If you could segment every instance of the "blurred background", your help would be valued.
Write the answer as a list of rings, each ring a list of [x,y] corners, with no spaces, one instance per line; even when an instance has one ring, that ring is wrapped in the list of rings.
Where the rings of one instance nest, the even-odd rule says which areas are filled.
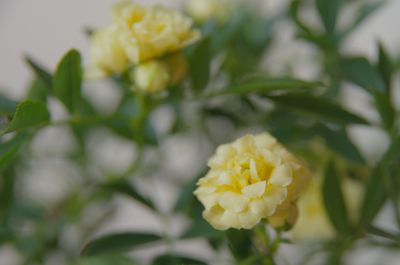
[[[0,0],[0,93],[16,100],[23,96],[31,79],[31,72],[24,62],[23,56],[28,55],[48,68],[53,70],[63,53],[73,47],[80,51],[86,63],[89,45],[85,29],[102,27],[110,22],[110,7],[117,1],[81,0]],[[62,158],[62,154],[73,148],[75,143],[69,134],[61,128],[49,128],[40,132],[35,138],[32,147],[36,155],[25,168],[27,176],[21,184],[25,198],[49,205],[57,201],[80,184],[79,173],[75,166]],[[172,182],[155,176],[138,180],[138,186],[142,185],[144,190],[151,188],[150,192],[157,195],[155,199],[161,208],[167,208],[174,203],[179,186],[175,182],[182,183],[201,169],[198,161],[204,161],[213,152],[212,147],[200,145],[195,134],[169,138],[161,148],[164,155],[159,167],[166,167],[165,171],[174,176]],[[379,41],[383,42],[391,55],[400,55],[400,32],[398,28],[400,9],[400,0],[389,0],[353,33],[344,44],[345,52],[365,55],[374,61],[377,56],[376,46]],[[314,49],[300,41],[295,41],[295,31],[293,25],[282,23],[276,40],[264,60],[267,67],[277,74],[286,71],[285,65],[294,61],[298,67],[291,70],[298,78],[312,78],[317,70],[313,59]],[[127,142],[110,134],[107,130],[98,130],[92,134],[88,143],[95,175],[98,166],[112,172],[123,172],[135,157],[135,149]],[[159,216],[154,216],[138,205],[130,203],[126,198],[116,197],[112,203],[112,218],[105,223],[95,235],[113,231],[121,231],[135,229],[163,231],[158,221]],[[376,129],[362,128],[351,128],[352,137],[365,156],[371,161],[376,160],[387,147],[388,141],[384,133]],[[343,98],[349,109],[373,120],[377,118],[376,113],[370,111],[369,100],[365,94],[349,86]],[[107,85],[90,82],[85,89],[94,99],[95,103],[104,108],[112,108],[120,98]],[[400,264],[400,254],[382,254],[380,249],[356,254],[358,259],[352,264],[384,264],[391,265]],[[262,6],[262,12],[267,16],[277,15],[287,4],[285,0],[253,0],[245,3],[249,5]],[[194,240],[177,248],[181,251],[199,257],[212,254],[207,244],[200,240]],[[0,265],[10,265],[19,264],[21,256],[12,246],[2,245],[0,249]],[[75,243],[80,235],[82,227],[71,227],[64,237],[65,248],[76,249]],[[136,0],[147,4],[158,3],[169,6],[183,8],[185,1],[171,0],[160,1],[146,0]],[[154,114],[159,121],[157,129],[163,130],[163,123],[172,117],[167,111]],[[103,210],[101,205],[95,205],[86,212],[88,221],[92,216],[101,215]],[[139,251],[138,258],[147,261],[160,248]],[[55,253],[45,262],[50,265],[63,264],[63,255]],[[352,10],[344,10],[341,25],[353,16]],[[301,250],[288,246],[290,255],[286,259],[295,258]],[[186,221],[178,218],[170,221],[176,223],[177,234]],[[66,114],[54,103],[53,110],[58,118]],[[400,107],[400,93],[398,88],[394,95],[396,104]],[[311,22],[315,21],[315,15],[305,13],[305,18]],[[385,213],[379,221],[385,223]],[[399,77],[395,81],[399,88]]]

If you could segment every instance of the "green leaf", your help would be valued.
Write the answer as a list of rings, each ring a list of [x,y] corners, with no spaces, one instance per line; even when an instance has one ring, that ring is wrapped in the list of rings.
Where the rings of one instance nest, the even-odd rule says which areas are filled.
[[[28,100],[22,102],[17,106],[16,111],[8,127],[6,128],[5,133],[39,126],[46,123],[50,120],[50,115],[45,104],[41,102]]]
[[[41,80],[36,78],[36,79],[33,80],[29,88],[27,98],[32,100],[43,101],[41,102],[46,102],[48,91],[46,87]]]
[[[82,259],[78,262],[73,264],[76,265],[133,265],[138,263],[133,262],[130,258],[119,255],[101,255]]]
[[[218,91],[209,95],[209,97],[231,94],[237,94],[260,93],[266,93],[275,91],[286,90],[299,90],[310,89],[315,88],[321,86],[320,82],[307,81],[299,80],[288,78],[275,78],[273,79],[257,80],[226,88],[221,91]]]
[[[335,29],[337,18],[342,2],[342,0],[316,0],[316,4],[319,15],[323,23],[325,28],[328,33],[333,33]]]
[[[65,54],[58,65],[55,73],[53,77],[53,92],[56,97],[65,105],[70,112],[75,112],[80,110],[81,98],[82,69],[81,68],[81,57],[78,51],[75,50],[71,50]]]
[[[142,246],[146,244],[153,243],[161,240],[162,239],[159,235],[146,233],[125,232],[127,233],[117,233],[103,236],[92,241],[86,245],[82,251],[81,256],[92,256],[100,254],[114,253],[126,251]]]
[[[205,175],[207,171],[207,169],[202,169],[193,179],[183,186],[175,204],[174,211],[176,212],[180,212],[184,213],[189,216],[196,218],[196,217],[201,218],[201,215],[202,207],[199,202],[193,194],[193,193],[196,188],[196,184],[198,180],[199,179]]]
[[[384,185],[382,175],[382,169],[378,166],[371,175],[366,182],[364,196],[361,208],[359,223],[360,227],[364,227],[368,226],[378,213],[386,200],[387,196]]]
[[[240,230],[230,229],[226,231],[226,236],[228,240],[228,246],[232,254],[234,255],[235,259],[240,261],[245,259],[252,255],[252,246],[251,231],[245,230]]]
[[[342,191],[340,177],[332,161],[327,167],[323,184],[322,189],[323,200],[327,214],[332,224],[339,233],[344,234],[348,234],[351,230],[351,225],[348,217],[345,203]]]
[[[27,57],[25,57],[25,60],[27,63],[31,68],[35,75],[38,80],[40,80],[47,89],[49,91],[51,91],[52,87],[52,77],[51,73],[32,59],[33,58]]]
[[[373,91],[372,94],[374,99],[374,103],[378,112],[380,116],[381,122],[384,128],[389,131],[393,128],[395,121],[396,115],[396,111],[391,101],[391,99],[388,95],[381,91]]]
[[[341,69],[341,73],[343,77],[352,82],[369,91],[385,91],[385,86],[383,80],[379,74],[365,57],[350,57],[348,58],[343,58],[339,65],[339,69]]]
[[[328,121],[343,125],[350,124],[369,124],[365,119],[350,112],[346,110],[341,106],[335,102],[329,99],[321,97],[316,97],[304,94],[292,94],[294,95],[270,96],[266,96],[271,100],[275,102],[286,106],[286,107],[302,111],[304,113],[312,116],[324,122]]]
[[[378,69],[382,77],[385,84],[386,90],[389,96],[391,94],[390,92],[392,79],[393,69],[393,63],[384,46],[382,43],[379,43],[378,62]]]
[[[14,113],[17,105],[17,102],[8,98],[4,96],[0,95],[0,115],[9,115]]]
[[[205,238],[211,238],[211,239],[223,237],[224,233],[215,229],[202,218],[196,218],[198,219],[194,219],[194,223],[189,227],[184,232],[181,236],[182,239],[188,239],[200,237]]]
[[[190,67],[189,72],[192,85],[195,91],[199,91],[203,90],[207,85],[209,81],[210,75],[211,52],[210,41],[209,37],[205,37],[195,46],[189,59]]]
[[[25,133],[19,133],[21,134],[17,134],[14,138],[7,142],[0,142],[0,171],[4,170],[9,164],[16,156],[21,146],[27,142],[29,138],[29,135]]]
[[[149,199],[140,194],[131,183],[124,179],[117,179],[103,185],[102,184],[102,188],[108,191],[112,192],[116,192],[127,195],[128,196],[148,207],[154,210],[155,208],[153,202]]]
[[[385,183],[384,174],[389,171],[394,171],[398,172],[398,164],[400,160],[400,136],[398,136],[392,143],[387,150],[381,160],[375,168],[373,172],[366,182],[365,187],[363,202],[362,203],[359,221],[359,225],[364,228],[368,226],[374,219],[384,204],[388,196],[389,192],[385,188]]]
[[[321,124],[315,129],[324,139],[326,143],[329,148],[350,161],[360,164],[364,164],[365,160],[356,146],[352,143],[347,134],[344,130],[334,130],[328,127]]]
[[[341,34],[340,38],[344,38],[347,36],[352,32],[359,26],[371,15],[380,8],[385,1],[381,1],[379,2],[371,3],[367,3],[363,4],[357,12],[357,14],[353,17],[355,18],[345,31]]]
[[[163,255],[156,258],[152,261],[151,265],[205,265],[208,264],[204,262],[199,260],[187,257],[180,256],[176,256],[170,255],[166,254],[168,255]]]

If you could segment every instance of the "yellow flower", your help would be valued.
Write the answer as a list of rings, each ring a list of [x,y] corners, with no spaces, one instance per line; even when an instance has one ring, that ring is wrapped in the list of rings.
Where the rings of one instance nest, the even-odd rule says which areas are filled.
[[[150,59],[158,58],[166,54],[179,50],[193,42],[199,39],[200,35],[199,31],[192,29],[192,20],[175,10],[159,6],[148,7],[143,5],[135,4],[125,1],[114,6],[113,13],[113,20],[115,25],[119,28],[120,39],[121,45],[129,59],[134,63],[137,64]]]
[[[229,12],[229,6],[232,5],[232,0],[188,0],[186,7],[187,11],[196,21],[203,22],[211,18],[215,18],[220,21],[225,20]]]
[[[217,149],[216,154],[209,159],[208,164],[210,169],[206,176],[198,180],[198,187],[194,193],[204,206],[203,216],[215,229],[224,230],[230,228],[242,229],[240,228],[250,229],[263,219],[270,222],[274,226],[278,227],[295,221],[297,214],[296,207],[294,203],[305,185],[309,177],[309,171],[273,137],[267,133],[257,135],[247,135],[238,139],[232,143],[222,145]]]
[[[318,177],[317,178],[313,178],[308,186],[304,191],[298,202],[299,210],[299,217],[297,222],[291,231],[292,239],[299,241],[303,240],[307,241],[328,239],[333,237],[335,235],[335,231],[331,224],[325,211],[321,190],[322,178]],[[343,193],[350,219],[355,222],[357,216],[356,214],[361,202],[362,196],[362,186],[356,181],[348,179],[344,179],[343,184]]]
[[[110,26],[103,29],[97,31],[92,35],[91,40],[91,46],[89,51],[91,66],[89,69],[88,75],[93,78],[106,76],[113,73],[122,73],[128,66],[129,62],[124,50],[122,48],[119,41],[119,29],[114,26]]]
[[[167,65],[160,61],[154,60],[141,64],[134,69],[133,74],[133,79],[137,88],[140,90],[148,92],[158,92],[163,90],[167,87],[170,80],[170,76]]]

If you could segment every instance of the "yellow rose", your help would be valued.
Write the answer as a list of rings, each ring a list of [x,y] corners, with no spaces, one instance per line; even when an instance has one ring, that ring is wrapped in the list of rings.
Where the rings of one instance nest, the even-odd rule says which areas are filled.
[[[297,215],[296,207],[294,203],[307,182],[310,172],[270,134],[265,133],[258,135],[247,135],[229,144],[225,144],[218,147],[216,154],[209,159],[208,164],[210,169],[206,176],[198,180],[198,187],[194,193],[204,206],[203,216],[215,229],[224,230],[230,228],[242,229],[241,228],[249,229],[264,219],[274,226],[281,226],[286,223],[293,223]]]
[[[232,0],[190,0],[187,2],[186,9],[187,11],[196,21],[203,22],[211,18],[215,18],[219,21],[224,21],[227,17],[230,11],[229,8],[232,4]]]
[[[91,66],[88,71],[88,75],[91,77],[101,77],[106,76],[113,73],[122,73],[128,66],[129,62],[124,50],[122,48],[119,41],[119,29],[113,25],[94,32],[91,38],[91,46],[89,51]]]
[[[164,90],[168,85],[170,81],[170,77],[169,70],[167,66],[164,62],[154,60],[141,64],[134,69],[133,74],[133,79],[137,88],[140,90],[148,92],[158,92]]]
[[[298,202],[299,212],[299,217],[297,222],[291,231],[292,238],[298,241],[303,240],[307,241],[328,239],[334,237],[335,231],[329,220],[329,218],[325,211],[321,190],[322,178],[313,178],[308,186],[304,191]],[[356,214],[360,205],[362,197],[362,187],[358,182],[348,179],[344,179],[343,184],[343,193],[347,208],[348,208],[349,216],[353,222],[356,220],[357,216]]]
[[[168,53],[179,50],[193,42],[199,39],[200,35],[199,31],[192,29],[192,20],[175,10],[159,6],[149,7],[131,3],[128,1],[114,5],[113,14],[113,21],[120,31],[120,42],[126,54],[133,63],[137,64],[150,59],[158,58]]]

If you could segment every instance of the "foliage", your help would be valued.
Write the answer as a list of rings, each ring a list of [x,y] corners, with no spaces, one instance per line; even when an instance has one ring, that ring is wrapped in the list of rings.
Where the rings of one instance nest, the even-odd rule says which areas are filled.
[[[173,173],[163,169],[160,160],[163,143],[170,139],[192,134],[199,135],[207,154],[218,145],[233,139],[240,132],[267,130],[306,161],[312,171],[323,171],[324,178],[321,190],[327,216],[337,232],[334,238],[320,242],[325,264],[345,264],[347,253],[358,247],[357,241],[399,251],[400,245],[400,125],[399,106],[394,106],[393,95],[396,88],[393,80],[398,73],[398,59],[386,51],[384,43],[377,45],[378,60],[374,61],[360,54],[346,54],[342,52],[345,40],[373,13],[377,11],[381,3],[353,3],[353,1],[293,0],[281,14],[267,17],[246,6],[237,9],[223,22],[213,19],[197,24],[202,30],[204,38],[183,50],[190,67],[185,80],[168,88],[166,93],[148,94],[131,89],[133,85],[128,73],[109,77],[107,81],[121,96],[115,108],[110,111],[97,106],[87,92],[81,56],[77,50],[68,50],[54,70],[48,70],[31,58],[25,59],[34,76],[25,97],[16,101],[0,94],[0,244],[11,245],[21,253],[24,264],[45,264],[47,258],[54,253],[61,253],[67,264],[143,264],[133,259],[137,249],[161,245],[166,252],[153,257],[149,264],[208,264],[211,257],[193,257],[180,251],[176,244],[198,239],[205,241],[215,253],[228,252],[228,264],[281,264],[276,253],[280,244],[290,244],[289,235],[283,231],[272,232],[262,226],[250,231],[240,230],[216,231],[201,218],[202,207],[192,195],[197,179],[205,174],[206,159],[198,161],[200,171],[187,171],[187,179],[176,179]],[[26,176],[20,173],[35,156],[31,143],[43,130],[56,127],[70,132],[78,146],[62,156],[79,169],[80,183],[59,201],[46,204],[25,198],[20,184]],[[290,23],[297,33],[296,43],[304,43],[315,48],[319,72],[309,79],[298,78],[290,69],[302,66],[293,58],[289,70],[276,75],[265,62],[274,51],[272,45],[278,40],[280,23]],[[112,173],[97,166],[96,172],[102,177],[90,177],[93,173],[87,141],[91,134],[100,128],[131,144],[137,155],[125,172]],[[127,231],[94,236],[106,221],[112,220],[114,197],[127,197],[130,203],[140,205],[159,220],[161,226],[167,226],[165,233]],[[348,131],[355,126],[382,130],[389,140],[389,148],[376,163],[365,158]],[[145,179],[152,175],[157,175],[179,187],[175,205],[166,211],[157,202],[157,194],[143,191],[136,181]],[[363,91],[371,100],[370,107],[380,116],[377,123],[345,107],[342,100],[350,83]],[[363,201],[356,221],[352,221],[343,197],[343,178],[355,178],[363,187]],[[87,209],[101,204],[102,214],[86,225],[74,248],[66,248],[61,242],[70,229],[82,225]],[[386,204],[390,205],[397,224],[396,231],[376,226],[374,221]],[[349,25],[342,27],[338,22],[344,9],[355,4],[357,11]],[[154,114],[169,110],[173,116],[166,130],[160,130]],[[178,215],[189,224],[176,235],[168,231],[175,223],[168,221]],[[308,8],[318,15],[320,25],[309,25],[300,14]],[[50,101],[59,103],[65,111],[65,118],[55,118]],[[158,152],[157,158],[147,158],[153,152]],[[316,143],[322,144],[323,148],[315,148]],[[296,265],[300,259],[288,263]]]

